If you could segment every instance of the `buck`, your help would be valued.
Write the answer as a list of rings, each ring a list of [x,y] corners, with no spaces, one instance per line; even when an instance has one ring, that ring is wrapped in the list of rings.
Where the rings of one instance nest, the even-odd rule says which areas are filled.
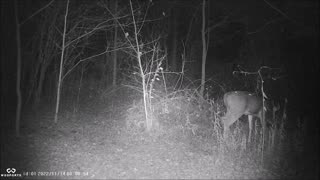
[[[232,91],[224,94],[224,103],[227,109],[226,115],[222,117],[222,120],[224,128],[224,134],[223,132],[224,137],[227,137],[230,130],[230,126],[236,122],[242,115],[246,115],[248,116],[249,126],[249,134],[248,141],[250,142],[251,138],[252,124],[253,117],[258,117],[260,120],[262,125],[262,115],[263,111],[262,104],[262,99],[253,94],[250,93],[245,91]]]

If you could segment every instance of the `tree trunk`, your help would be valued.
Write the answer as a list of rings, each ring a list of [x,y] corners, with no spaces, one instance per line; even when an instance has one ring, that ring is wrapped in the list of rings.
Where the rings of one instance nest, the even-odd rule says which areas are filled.
[[[205,67],[206,63],[207,47],[205,32],[206,25],[205,22],[205,1],[207,0],[203,0],[202,13],[202,31],[201,29],[202,37],[202,69],[201,82],[200,95],[203,96],[204,92],[205,83],[206,79],[205,74],[206,76],[206,71]]]
[[[172,32],[171,45],[171,65],[172,71],[177,71],[177,34],[178,36],[177,29],[178,29],[177,26],[177,17],[178,13],[174,13],[175,8],[173,11],[172,9],[172,17],[173,15],[171,22],[172,20],[171,25]]]
[[[117,50],[113,51],[113,78],[112,85],[115,86],[116,86],[117,76],[117,51],[115,51]],[[117,26],[118,28],[117,20],[114,20],[114,24],[115,28],[114,33],[114,49],[118,48],[117,47],[117,41],[118,37],[117,32],[118,34],[118,30]],[[118,2],[119,1],[115,0],[114,9],[116,19],[117,17],[117,6]]]
[[[37,88],[35,94],[35,100],[34,105],[35,103],[35,108],[36,110],[41,100],[42,93],[43,89],[43,84],[45,77],[45,73],[46,75],[47,68],[49,64],[42,63],[44,64],[41,67],[39,79],[37,84]]]
[[[54,123],[57,123],[58,117],[59,108],[60,98],[61,89],[62,77],[63,71],[64,59],[64,55],[66,46],[65,46],[67,23],[68,12],[69,0],[67,2],[65,17],[64,20],[64,29],[63,33],[62,46],[61,45],[62,50],[61,54],[60,65],[59,76],[58,81],[57,94],[56,107],[55,112]]]
[[[16,34],[17,52],[17,71],[16,88],[17,98],[16,117],[15,128],[16,132],[16,136],[19,137],[20,135],[20,127],[21,109],[22,102],[21,87],[21,51],[20,32],[20,26],[18,18],[18,11],[17,0],[15,0],[15,16],[16,30]]]

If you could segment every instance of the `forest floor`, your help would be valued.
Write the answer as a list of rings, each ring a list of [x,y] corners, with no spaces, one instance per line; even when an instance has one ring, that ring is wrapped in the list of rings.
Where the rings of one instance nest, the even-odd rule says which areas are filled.
[[[10,137],[6,139],[5,145],[1,150],[6,153],[2,158],[2,165],[6,168],[15,168],[18,174],[27,179],[150,179],[260,179],[297,178],[299,173],[282,167],[267,168],[261,165],[259,158],[248,153],[238,157],[230,153],[219,154],[218,151],[214,152],[206,150],[205,146],[213,146],[208,141],[198,141],[187,136],[176,137],[168,136],[152,137],[144,133],[136,134],[127,133],[123,115],[128,107],[120,106],[112,110],[95,110],[95,112],[83,111],[75,116],[71,113],[63,113],[57,124],[53,124],[53,114],[49,110],[39,114],[35,117],[26,115],[29,124],[23,126],[21,138]]]

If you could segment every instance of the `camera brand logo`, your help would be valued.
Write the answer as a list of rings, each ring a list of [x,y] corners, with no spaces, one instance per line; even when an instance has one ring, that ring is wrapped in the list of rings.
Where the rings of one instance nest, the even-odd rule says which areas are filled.
[[[22,175],[18,173],[16,175],[17,170],[14,168],[7,168],[6,171],[6,173],[2,174],[2,172],[0,177],[22,177]]]
[[[14,168],[7,168],[7,170],[6,170],[8,174],[12,173],[13,175],[16,171],[16,169]]]

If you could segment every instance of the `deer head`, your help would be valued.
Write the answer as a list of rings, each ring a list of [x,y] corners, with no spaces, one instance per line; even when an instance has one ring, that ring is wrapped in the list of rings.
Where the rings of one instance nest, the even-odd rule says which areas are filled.
[[[232,91],[224,94],[224,103],[227,109],[227,111],[224,117],[222,117],[222,121],[224,126],[224,137],[228,136],[229,129],[231,125],[237,121],[242,115],[246,115],[248,116],[249,126],[249,136],[248,138],[250,143],[251,138],[252,122],[253,117],[258,117],[262,123],[262,99],[259,97],[255,96],[255,95],[245,91]]]

